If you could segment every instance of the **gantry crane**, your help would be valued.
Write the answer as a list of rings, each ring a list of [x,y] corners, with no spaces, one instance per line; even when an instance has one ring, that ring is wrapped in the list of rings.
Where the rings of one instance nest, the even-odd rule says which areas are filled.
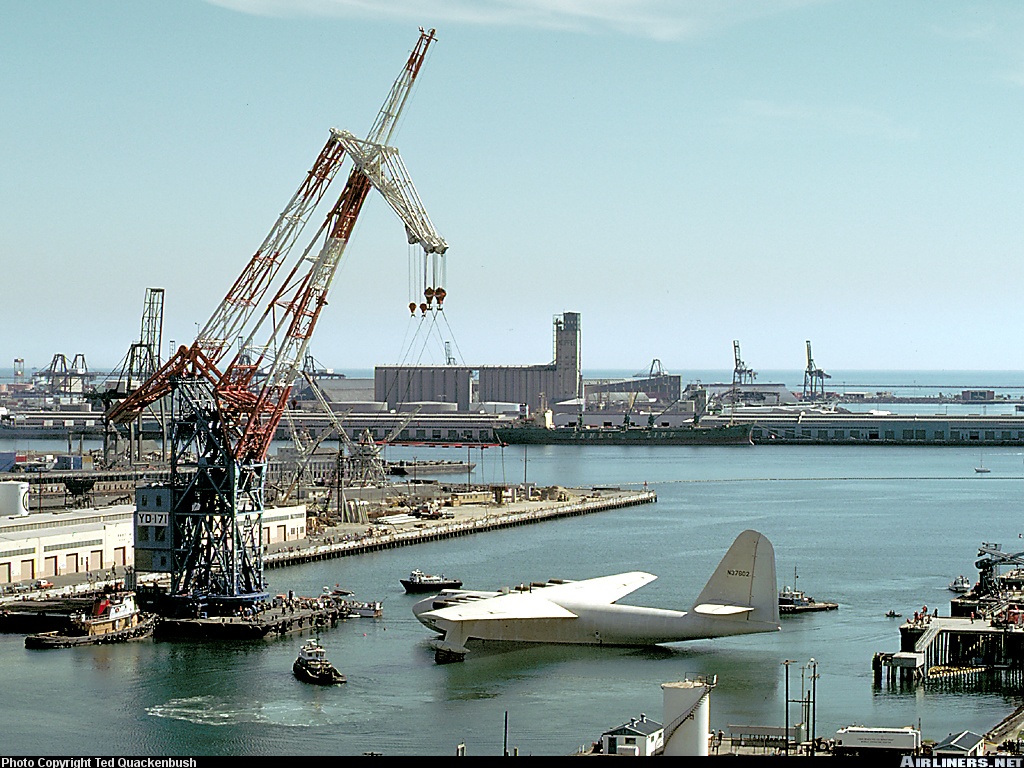
[[[734,358],[733,386],[745,384],[752,384],[756,378],[757,373],[745,365],[740,356],[740,345],[738,340],[733,340]]]
[[[403,429],[419,414],[420,405],[398,419],[384,438],[378,443],[369,429],[364,429],[357,439],[350,437],[344,428],[341,418],[332,410],[323,393],[310,376],[306,376],[309,385],[319,404],[331,423],[332,429],[326,430],[325,434],[336,433],[349,451],[347,461],[339,460],[338,466],[348,465],[349,469],[348,475],[350,486],[361,486],[384,487],[389,484],[381,452],[381,446],[386,446],[396,439]],[[335,480],[340,483],[340,476]],[[339,454],[343,453],[339,446]]]
[[[89,382],[95,377],[89,372],[84,353],[79,353],[74,356],[73,361],[69,363],[65,355],[61,353],[55,353],[48,368],[33,375],[35,379],[39,381],[47,394],[53,396],[69,396],[77,394],[88,394]]]
[[[146,288],[139,340],[131,344],[116,373],[116,378],[104,389],[93,393],[91,398],[102,403],[105,410],[109,411],[113,404],[128,396],[151,378],[160,367],[162,340],[165,290],[161,288]],[[110,466],[127,457],[121,455],[119,433],[109,429],[104,432],[104,463]],[[128,427],[128,440],[129,452],[133,459],[141,459],[142,425],[140,410],[136,418]],[[161,437],[166,438],[164,420],[162,410],[154,415],[159,424]]]
[[[152,559],[172,575],[166,612],[192,611],[200,599],[209,613],[229,612],[264,599],[262,522],[267,453],[286,407],[290,392],[338,267],[371,186],[378,189],[403,221],[410,243],[421,245],[425,260],[441,261],[448,245],[433,228],[397,152],[389,143],[435,33],[421,30],[419,39],[364,141],[335,128],[302,183],[264,241],[190,347],[181,347],[145,384],[111,410],[108,421],[115,426],[129,423],[148,405],[166,396],[171,400],[171,440],[170,509],[164,533],[168,557]],[[279,281],[278,275],[310,214],[323,197],[347,154],[354,161],[344,188],[313,239]],[[245,339],[232,358],[227,358],[234,338]],[[440,286],[431,286],[434,299]]]
[[[825,398],[825,387],[824,380],[832,377],[821,369],[816,367],[813,360],[810,340],[806,340],[806,348],[807,366],[805,373],[803,387],[802,399],[806,401],[811,401]]]

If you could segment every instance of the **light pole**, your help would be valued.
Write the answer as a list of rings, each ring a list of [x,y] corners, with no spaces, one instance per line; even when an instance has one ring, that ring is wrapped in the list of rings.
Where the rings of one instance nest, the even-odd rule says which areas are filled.
[[[795,661],[788,659],[782,662],[785,668],[785,718],[784,747],[786,756],[789,756],[789,705],[790,701],[789,674],[789,666]]]
[[[812,705],[811,716],[811,747],[810,745],[811,756],[814,756],[816,751],[816,681],[818,677],[817,670],[817,661],[812,657],[809,662],[811,669],[811,701]]]

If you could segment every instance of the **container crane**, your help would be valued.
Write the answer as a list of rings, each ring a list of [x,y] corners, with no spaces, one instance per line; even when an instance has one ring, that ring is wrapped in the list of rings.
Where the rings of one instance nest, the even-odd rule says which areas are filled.
[[[145,531],[148,541],[167,540],[165,557],[152,559],[172,576],[164,612],[193,612],[199,600],[209,614],[228,613],[266,598],[263,570],[262,522],[267,453],[285,410],[291,390],[355,223],[371,188],[379,189],[405,224],[407,235],[435,259],[442,258],[448,246],[433,228],[397,154],[389,143],[435,33],[421,30],[419,38],[364,142],[334,128],[313,166],[263,242],[191,346],[181,347],[145,384],[111,410],[107,421],[115,426],[129,423],[148,405],[168,395],[171,403],[171,453],[170,510],[164,531]],[[280,281],[276,280],[305,223],[350,151],[354,160],[343,190],[309,244]],[[245,338],[238,353],[227,358],[234,338]]]
[[[812,401],[819,398],[825,399],[825,387],[824,380],[832,377],[821,369],[816,367],[813,360],[810,340],[806,340],[806,348],[807,366],[805,373],[803,387],[802,399]]]
[[[747,384],[752,384],[756,378],[757,373],[748,367],[746,365],[741,358],[740,353],[740,344],[738,340],[733,340],[734,358],[733,386]]]

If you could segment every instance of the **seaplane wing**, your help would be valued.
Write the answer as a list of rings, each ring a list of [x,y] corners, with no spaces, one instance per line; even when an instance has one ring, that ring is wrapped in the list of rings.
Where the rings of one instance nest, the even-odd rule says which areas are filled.
[[[576,618],[576,614],[541,596],[530,592],[515,592],[463,603],[459,603],[430,611],[425,617],[452,622],[482,621],[491,620],[523,620],[553,618]]]
[[[549,582],[541,588],[541,593],[548,599],[560,602],[569,601],[575,602],[584,600],[592,604],[611,604],[654,580],[658,577],[644,572],[635,571],[625,573],[576,581],[568,581],[559,583]]]
[[[581,603],[592,605],[609,605],[658,577],[641,571],[576,581],[552,581],[519,587],[515,591],[488,597],[467,596],[453,601],[450,605],[432,610],[424,614],[425,618],[457,622],[496,620],[564,619],[577,617],[576,613],[562,605]]]

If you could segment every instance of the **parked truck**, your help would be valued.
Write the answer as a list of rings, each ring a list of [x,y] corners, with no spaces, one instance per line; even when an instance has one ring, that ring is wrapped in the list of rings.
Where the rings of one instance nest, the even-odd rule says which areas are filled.
[[[910,727],[896,728],[849,726],[839,729],[836,733],[833,755],[878,755],[889,754],[914,755],[920,753],[922,742],[920,730]]]

